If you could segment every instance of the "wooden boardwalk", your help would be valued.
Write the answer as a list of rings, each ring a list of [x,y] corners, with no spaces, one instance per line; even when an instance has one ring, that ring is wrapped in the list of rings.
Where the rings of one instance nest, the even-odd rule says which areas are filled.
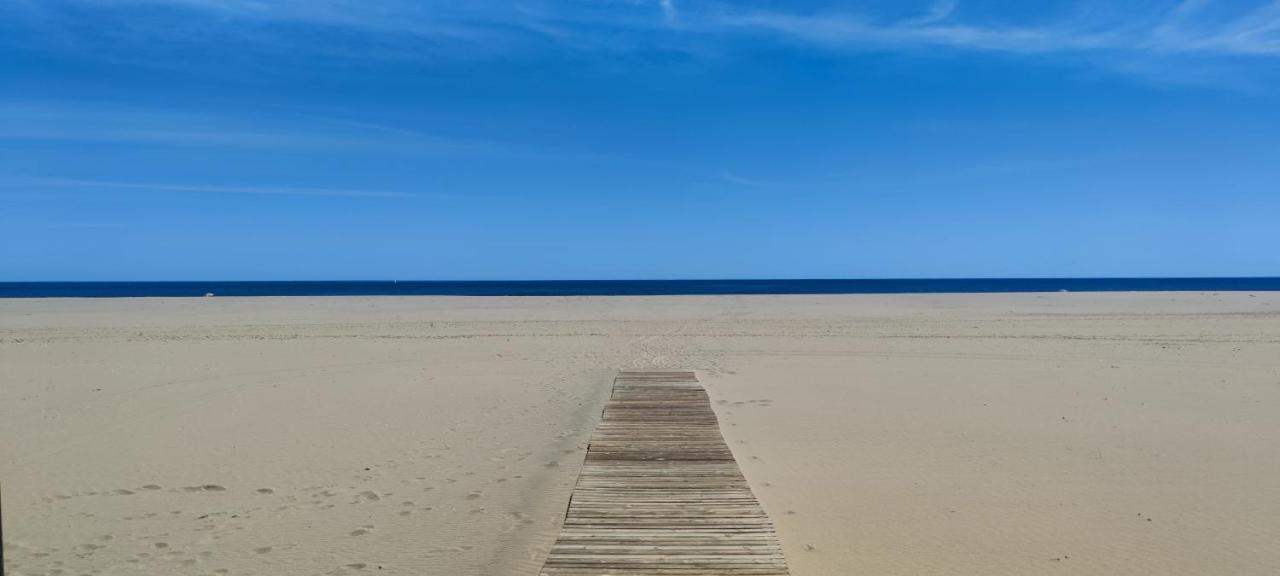
[[[722,436],[708,396],[692,372],[620,372],[592,439],[568,508],[564,526],[540,573],[545,576],[784,575],[789,573],[772,524],[751,491]]]

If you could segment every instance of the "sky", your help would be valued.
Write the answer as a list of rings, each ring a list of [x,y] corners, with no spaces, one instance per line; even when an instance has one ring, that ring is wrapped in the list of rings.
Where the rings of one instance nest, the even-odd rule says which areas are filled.
[[[135,280],[818,278],[1165,276],[1280,276],[1280,1],[1076,2],[913,1],[473,0],[469,2],[325,0],[0,0],[0,281]]]

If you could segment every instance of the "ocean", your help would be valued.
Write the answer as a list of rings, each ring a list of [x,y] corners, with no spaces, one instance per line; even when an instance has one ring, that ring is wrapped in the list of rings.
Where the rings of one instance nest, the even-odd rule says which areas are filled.
[[[955,279],[813,279],[639,280],[471,281],[188,281],[166,282],[0,282],[0,298],[200,297],[209,294],[220,296],[577,296],[821,294],[965,293],[1156,291],[1280,291],[1280,277],[1205,278],[1051,278]]]

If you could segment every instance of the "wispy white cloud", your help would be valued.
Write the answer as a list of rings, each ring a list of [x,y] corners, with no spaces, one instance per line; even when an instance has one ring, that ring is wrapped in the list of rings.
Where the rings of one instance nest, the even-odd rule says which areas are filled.
[[[838,48],[902,49],[940,47],[966,50],[1020,53],[1075,53],[1101,51],[1146,54],[1175,54],[1280,56],[1280,1],[1272,1],[1226,18],[1198,18],[1212,4],[1206,0],[1188,0],[1162,13],[1129,15],[1134,21],[1094,20],[1078,17],[1015,25],[963,21],[956,13],[959,5],[953,1],[938,2],[920,16],[886,22],[874,20],[867,16],[848,13],[801,14],[773,11],[727,11],[710,20],[707,25],[747,32],[771,33],[787,39]]]
[[[921,24],[911,21],[895,24],[872,23],[860,17],[840,14],[815,16],[778,13],[757,12],[748,14],[730,15],[719,18],[715,23],[721,26],[746,32],[768,32],[790,39],[836,48],[906,49],[938,46],[972,50],[1034,53],[1091,50],[1112,47],[1116,40],[1112,33],[1073,31],[1028,27],[987,27],[935,22]]]
[[[121,147],[148,147],[163,146],[230,151],[295,152],[311,155],[356,153],[423,158],[482,158],[496,160],[539,161],[569,165],[646,164],[638,158],[588,149],[497,140],[479,136],[434,133],[409,124],[395,126],[355,117],[345,117],[304,109],[270,109],[271,114],[242,115],[158,110],[92,101],[70,101],[37,102],[20,100],[0,100],[0,145],[20,145],[31,142],[54,142],[117,145]]]
[[[73,128],[45,127],[32,127],[21,129],[0,130],[0,141],[41,141],[84,142],[190,146],[199,147],[287,149],[316,149],[359,148],[369,143],[356,140],[310,135],[246,131],[216,130],[147,129],[77,127]]]
[[[928,10],[919,17],[908,19],[905,23],[920,26],[929,25],[944,20],[953,14],[957,6],[957,0],[938,0],[932,4]]]
[[[447,2],[418,0],[67,0],[60,4],[100,9],[107,21],[90,26],[58,26],[60,11],[48,8],[18,9],[41,14],[30,25],[57,29],[41,38],[97,34],[101,43],[120,42],[104,56],[152,66],[188,66],[165,58],[164,46],[174,42],[186,47],[203,43],[245,58],[256,50],[268,57],[295,58],[299,52],[321,52],[328,57],[355,61],[511,58],[556,49],[579,57],[604,58],[650,50],[685,52],[695,57],[717,58],[732,54],[743,38],[831,52],[996,53],[1063,61],[1095,69],[1177,83],[1218,77],[1224,67],[1210,61],[1247,61],[1280,57],[1280,0],[1223,1],[1189,0],[1163,6],[1089,0],[1017,11],[1016,16],[965,0],[934,0],[913,14],[889,13],[871,7],[823,3],[821,10],[787,3],[743,3],[718,0],[549,0]],[[316,43],[306,31],[318,28],[347,34],[342,42]],[[31,6],[30,0],[0,0],[0,21],[6,6]],[[77,39],[65,43],[77,51],[94,42]],[[160,137],[153,134],[123,134],[138,139]],[[247,143],[266,137],[239,135]],[[148,11],[134,19],[133,11]]]
[[[345,198],[418,199],[436,199],[449,197],[443,194],[417,193],[379,190],[299,187],[257,186],[230,186],[205,184],[137,182],[87,179],[50,178],[23,178],[2,181],[5,187],[30,189],[34,187],[84,190],[89,189],[118,189],[140,191],[213,194],[291,196]]]
[[[1147,40],[1146,46],[1155,50],[1170,52],[1209,52],[1261,56],[1280,56],[1280,1],[1273,1],[1225,20],[1216,19],[1209,11],[1212,3],[1208,0],[1185,0],[1154,28]]]
[[[244,116],[150,109],[92,101],[67,101],[45,102],[0,100],[0,142],[71,142],[134,145],[163,145],[203,148],[289,150],[302,151],[342,151],[367,150],[388,153],[455,155],[515,156],[526,153],[517,147],[489,140],[438,134],[407,128],[389,126],[373,122],[299,112],[273,110],[269,117]]]
[[[680,40],[714,41],[724,35],[757,33],[826,47],[885,49],[930,47],[1022,53],[1105,51],[1270,56],[1280,55],[1280,0],[1248,3],[1216,3],[1211,0],[1187,0],[1159,10],[1085,3],[1082,8],[1066,16],[1047,9],[1042,17],[1010,22],[967,13],[962,0],[937,0],[916,15],[888,19],[868,10],[832,8],[825,12],[752,8],[733,3],[711,0],[656,0],[661,19],[644,16],[654,0],[619,0],[592,2],[529,0],[516,5],[491,1],[457,2],[310,0],[70,0],[85,6],[176,6],[212,15],[224,21],[246,20],[323,26],[426,39],[437,44],[462,43],[476,50],[499,50],[521,36],[563,42],[578,48],[642,47],[646,44],[624,36],[635,34],[650,37],[654,44]]]
[[[231,148],[298,149],[349,149],[379,146],[379,139],[367,130],[311,130],[294,126],[266,126],[256,123],[190,113],[138,108],[90,101],[39,102],[27,101],[0,101],[0,141],[35,141]]]
[[[659,4],[665,20],[669,23],[675,22],[679,17],[679,13],[675,5],[674,0],[659,0]]]

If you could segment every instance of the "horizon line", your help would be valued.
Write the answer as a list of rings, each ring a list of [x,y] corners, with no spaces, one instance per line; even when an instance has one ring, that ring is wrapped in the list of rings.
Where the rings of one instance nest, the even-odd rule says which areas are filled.
[[[734,277],[712,278],[558,278],[536,279],[284,279],[189,279],[167,280],[0,280],[0,284],[109,284],[246,283],[536,283],[559,282],[567,283],[608,282],[834,282],[861,281],[907,281],[1058,280],[1280,280],[1280,274],[1274,275],[1230,275],[1226,276],[1196,275],[1074,276],[940,276],[936,277],[914,276],[892,277]]]

